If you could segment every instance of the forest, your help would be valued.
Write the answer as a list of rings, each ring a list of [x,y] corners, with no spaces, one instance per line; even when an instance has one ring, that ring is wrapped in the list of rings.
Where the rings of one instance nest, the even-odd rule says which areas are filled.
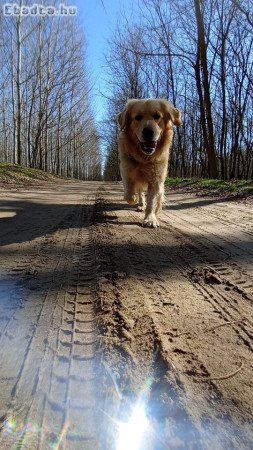
[[[132,15],[121,15],[108,43],[104,63],[107,75],[107,90],[100,94],[106,98],[107,104],[103,120],[99,122],[93,109],[92,84],[87,62],[87,46],[85,36],[85,25],[76,17],[26,16],[0,16],[0,162],[12,162],[64,176],[86,180],[120,180],[117,144],[117,115],[122,110],[128,98],[167,98],[182,111],[182,126],[175,131],[168,172],[171,177],[206,177],[225,180],[253,178],[253,17],[252,0],[141,0],[133,3],[134,11]]]
[[[86,63],[86,45],[83,30],[76,17],[38,16],[24,16],[20,15],[6,16],[1,12],[0,21],[0,161],[20,164],[64,176],[86,180],[101,178],[101,159],[99,137],[93,112],[90,106],[90,81]],[[32,0],[25,4],[33,4]]]
[[[104,175],[106,179],[120,179],[117,152],[117,130],[116,119],[113,123],[110,117],[116,117],[128,98],[137,98],[158,97],[169,99],[176,107],[181,108],[183,123],[175,132],[169,167],[169,175],[173,177],[207,177],[226,180],[235,179],[252,179],[253,175],[253,11],[252,0],[141,0],[140,4],[139,19],[135,21],[123,17],[119,22],[118,27],[110,41],[106,60],[110,75],[108,81],[112,94],[108,99],[108,113],[106,143],[107,155]]]

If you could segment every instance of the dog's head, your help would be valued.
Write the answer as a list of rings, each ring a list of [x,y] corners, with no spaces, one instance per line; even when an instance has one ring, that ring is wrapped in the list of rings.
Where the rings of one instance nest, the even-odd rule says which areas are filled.
[[[173,124],[178,126],[181,125],[181,112],[165,99],[143,99],[139,100],[133,99],[128,101],[125,108],[118,116],[118,121],[121,131],[125,131],[131,134],[132,137],[139,146],[142,152],[147,155],[152,155],[156,150],[158,144],[163,134],[167,130],[172,129]]]

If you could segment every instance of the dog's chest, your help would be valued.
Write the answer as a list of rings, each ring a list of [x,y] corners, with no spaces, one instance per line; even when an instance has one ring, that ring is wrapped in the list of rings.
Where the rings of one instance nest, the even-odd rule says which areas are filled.
[[[152,163],[148,164],[139,164],[137,167],[137,177],[141,180],[148,183],[151,183],[159,179],[163,172],[163,167],[164,165],[160,166],[162,165],[155,163]]]

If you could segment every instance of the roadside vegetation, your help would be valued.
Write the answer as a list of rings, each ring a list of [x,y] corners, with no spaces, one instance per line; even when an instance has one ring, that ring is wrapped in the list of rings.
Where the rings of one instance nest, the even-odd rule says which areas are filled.
[[[184,189],[192,191],[215,194],[215,193],[219,194],[226,193],[240,194],[244,196],[249,195],[253,195],[253,180],[231,180],[227,181],[214,179],[202,178],[183,178],[177,177],[173,178],[169,177],[166,180],[166,185],[174,189]]]
[[[0,163],[0,184],[6,183],[8,184],[13,182],[17,182],[19,183],[32,181],[45,180],[52,181],[58,178],[57,176],[43,171],[42,170],[34,169],[21,165],[10,163]]]

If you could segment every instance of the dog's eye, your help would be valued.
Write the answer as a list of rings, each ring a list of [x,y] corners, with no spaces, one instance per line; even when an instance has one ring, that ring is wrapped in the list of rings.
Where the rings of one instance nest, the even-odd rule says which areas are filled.
[[[142,120],[142,116],[140,115],[136,115],[135,118],[135,120],[140,121]]]
[[[161,117],[159,113],[155,113],[153,116],[154,120],[159,120]]]

